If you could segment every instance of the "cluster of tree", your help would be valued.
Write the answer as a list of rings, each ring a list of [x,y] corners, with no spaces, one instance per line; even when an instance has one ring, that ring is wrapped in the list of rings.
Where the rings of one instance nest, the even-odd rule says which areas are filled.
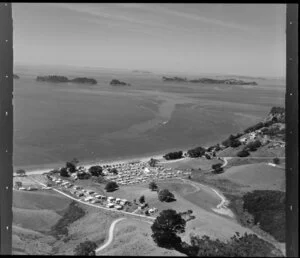
[[[245,133],[249,133],[260,129],[266,125],[262,122],[260,122],[252,126],[247,128],[247,129],[244,130]]]
[[[235,148],[241,145],[240,140],[239,142],[238,138],[243,135],[241,134],[236,134],[238,135],[233,136],[235,135],[230,135],[229,138],[223,141],[222,144],[223,145],[226,147],[231,147]]]
[[[255,224],[259,223],[261,229],[269,233],[276,239],[281,242],[285,241],[285,193],[280,191],[268,190],[257,190],[248,193],[243,196],[243,209],[252,215],[253,215]]]
[[[150,188],[153,192],[154,191],[158,190],[158,188],[157,184],[153,181],[149,183],[149,190]]]
[[[97,166],[91,166],[89,169],[89,173],[93,176],[97,177],[105,175],[103,173],[103,168],[101,166],[95,165]]]
[[[75,247],[74,251],[74,255],[77,256],[95,256],[96,254],[95,249],[96,251],[97,245],[95,242],[87,240],[88,241],[84,241],[86,242],[81,243]]]
[[[167,189],[162,189],[164,190],[160,190],[158,193],[158,199],[162,202],[170,202],[175,200],[175,197],[173,193],[172,193]]]
[[[187,153],[189,157],[193,158],[202,157],[205,153],[206,152],[205,148],[204,148],[200,146],[198,147],[197,147],[193,149],[188,150]]]
[[[219,174],[223,172],[223,170],[222,163],[216,163],[218,164],[213,164],[212,167],[214,175],[215,174]]]
[[[117,190],[119,186],[118,185],[116,182],[112,181],[111,181],[107,183],[105,187],[105,189],[107,192],[111,192]]]
[[[92,78],[82,77],[75,78],[70,80],[66,76],[50,75],[48,76],[37,76],[36,81],[46,82],[63,83],[70,82],[74,83],[89,84],[97,84],[97,82],[96,80]]]
[[[177,151],[179,152],[171,152],[164,155],[163,157],[167,160],[181,159],[183,156],[183,152],[181,151]]]
[[[253,234],[249,234],[245,233],[242,237],[237,233],[228,241],[224,242],[218,239],[211,239],[206,235],[201,237],[197,236],[191,236],[191,242],[190,244],[183,242],[178,235],[185,232],[186,220],[182,218],[181,214],[173,210],[169,209],[170,210],[163,210],[155,220],[151,227],[152,231],[152,237],[155,243],[160,247],[171,249],[174,249],[189,256],[206,257],[260,257],[258,256],[265,257],[274,256],[273,252],[274,248],[271,244]]]
[[[262,144],[259,140],[254,140],[256,141],[249,142],[244,148],[245,151],[250,151],[252,152],[257,150]]]
[[[120,81],[116,79],[113,79],[110,83],[110,85],[115,86],[132,86],[130,84]]]

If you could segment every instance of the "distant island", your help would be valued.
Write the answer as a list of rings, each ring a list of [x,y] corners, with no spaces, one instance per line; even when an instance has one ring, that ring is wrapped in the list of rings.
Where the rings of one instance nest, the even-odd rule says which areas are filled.
[[[188,78],[174,77],[164,77],[164,76],[162,77],[163,81],[185,82],[195,83],[212,84],[221,84],[240,85],[258,85],[257,82],[253,81],[251,82],[247,82],[242,80],[230,79],[218,79],[204,78],[189,80],[186,79]]]
[[[76,78],[69,81],[75,83],[90,84],[97,84],[97,81],[95,79],[91,78],[81,77]]]
[[[18,75],[14,74],[13,75],[13,79],[20,79],[20,77]]]
[[[69,82],[73,83],[86,84],[97,84],[97,82],[95,79],[91,78],[82,77],[78,77],[74,79],[71,79],[71,80],[64,76],[50,75],[48,76],[38,76],[36,79],[36,81],[46,82],[59,83],[64,83]]]
[[[131,72],[136,73],[140,73],[147,74],[151,74],[151,72],[143,70],[134,70]]]
[[[110,85],[115,86],[132,86],[130,84],[120,81],[116,79],[113,79],[110,83]]]

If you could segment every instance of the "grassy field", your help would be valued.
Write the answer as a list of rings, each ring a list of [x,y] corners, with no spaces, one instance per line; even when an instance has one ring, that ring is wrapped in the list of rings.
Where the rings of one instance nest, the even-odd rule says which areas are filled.
[[[112,255],[117,256],[174,256],[184,256],[183,254],[174,250],[170,250],[158,247],[153,240],[151,236],[152,232],[151,225],[145,222],[140,221],[132,219],[127,219],[118,223],[115,229],[114,234],[114,239],[111,245],[98,254],[108,256]]]
[[[223,173],[219,175],[216,175],[216,178],[227,179],[233,182],[238,184],[242,184],[247,186],[247,190],[259,190],[257,189],[266,190],[278,190],[285,191],[285,169],[270,166],[264,163],[257,163],[255,164],[251,164],[236,166],[232,167],[228,169]]]

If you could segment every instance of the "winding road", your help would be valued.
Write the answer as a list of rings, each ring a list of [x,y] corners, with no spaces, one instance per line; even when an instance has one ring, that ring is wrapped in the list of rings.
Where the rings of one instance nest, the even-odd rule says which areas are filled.
[[[112,222],[112,223],[109,229],[109,236],[107,242],[103,245],[95,250],[96,254],[105,248],[110,245],[113,240],[113,232],[115,227],[117,223],[125,219],[126,218],[119,218]]]

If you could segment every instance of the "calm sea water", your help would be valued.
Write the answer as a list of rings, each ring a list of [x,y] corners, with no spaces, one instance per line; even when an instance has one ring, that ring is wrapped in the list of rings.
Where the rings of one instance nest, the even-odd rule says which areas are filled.
[[[259,85],[254,87],[169,83],[162,82],[161,75],[126,72],[98,69],[72,70],[50,69],[16,69],[16,73],[22,78],[14,81],[14,164],[15,168],[33,169],[33,168],[58,166],[75,157],[84,162],[139,157],[218,142],[230,134],[240,131],[265,117],[272,106],[284,105],[285,86],[280,82],[267,80],[261,81]],[[38,75],[47,75],[53,73],[67,76],[71,78],[82,76],[97,78],[98,84],[93,86],[70,84],[56,84],[36,82],[34,78]],[[115,78],[131,83],[132,87],[115,87],[109,86],[110,80]]]

